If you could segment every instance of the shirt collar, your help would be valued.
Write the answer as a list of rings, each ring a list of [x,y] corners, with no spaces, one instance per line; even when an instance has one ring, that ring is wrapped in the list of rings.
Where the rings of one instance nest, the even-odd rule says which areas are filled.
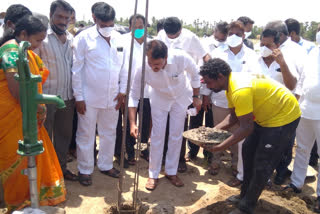
[[[285,42],[280,45],[280,49],[283,48],[283,47],[288,45],[291,40],[292,39],[287,38],[287,40]]]
[[[47,30],[47,35],[51,35],[52,34],[56,36],[58,36],[56,34],[52,29],[50,25],[50,23]],[[71,37],[73,37],[72,34],[69,33],[67,29],[66,31],[66,35],[68,39]]]

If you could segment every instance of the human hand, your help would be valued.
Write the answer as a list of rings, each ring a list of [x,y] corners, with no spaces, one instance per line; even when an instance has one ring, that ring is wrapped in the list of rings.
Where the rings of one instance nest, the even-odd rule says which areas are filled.
[[[136,124],[131,124],[130,127],[130,135],[135,138],[139,137],[138,136],[138,126],[137,128]]]
[[[197,113],[198,112],[201,110],[202,104],[202,100],[200,98],[196,97],[194,97],[193,100],[193,107],[197,109]]]
[[[204,95],[202,99],[202,105],[204,109],[205,112],[209,111],[207,110],[211,108],[210,105],[210,98],[211,97],[207,96]]]
[[[83,115],[85,114],[86,110],[86,105],[84,100],[80,101],[76,101],[75,103],[77,112]]]
[[[46,119],[46,115],[47,111],[46,106],[43,104],[38,104],[37,109],[37,119],[39,127],[42,127]]]
[[[115,97],[114,101],[117,101],[117,104],[115,108],[117,110],[119,110],[122,105],[124,105],[125,95],[126,97],[126,95],[122,93],[117,93],[119,94]]]

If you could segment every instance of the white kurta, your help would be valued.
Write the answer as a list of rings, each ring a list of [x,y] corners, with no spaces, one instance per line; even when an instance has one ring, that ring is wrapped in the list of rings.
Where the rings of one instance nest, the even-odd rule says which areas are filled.
[[[86,111],[84,115],[78,113],[78,129],[76,133],[78,169],[81,174],[92,174],[94,167],[94,160],[93,153],[95,136],[96,124],[98,125],[98,131],[100,139],[99,152],[99,156],[97,164],[98,168],[103,171],[112,169],[116,134],[116,128],[118,117],[118,112],[115,108],[116,104],[115,98],[119,92],[126,93],[127,77],[127,72],[124,68],[124,54],[125,49],[121,41],[120,36],[117,32],[113,32],[111,37],[110,44],[98,33],[96,25],[80,33],[74,40],[73,65],[73,77],[72,82],[74,94],[76,101],[85,101],[86,105]]]
[[[170,113],[170,124],[168,148],[166,159],[165,170],[168,175],[176,175],[177,171],[182,140],[182,136],[187,107],[192,103],[192,92],[191,88],[200,88],[200,80],[199,71],[195,63],[189,55],[182,51],[173,49],[169,49],[168,54],[167,64],[164,69],[157,72],[154,72],[149,65],[146,65],[145,77],[145,84],[149,84],[152,89],[150,94],[151,110],[153,125],[151,136],[149,171],[149,178],[158,178],[161,168],[162,157],[163,153],[166,125],[168,113]],[[141,69],[139,69],[136,74],[134,79],[129,98],[129,107],[137,107],[140,95],[141,81]],[[186,76],[185,70],[189,74],[191,81]]]

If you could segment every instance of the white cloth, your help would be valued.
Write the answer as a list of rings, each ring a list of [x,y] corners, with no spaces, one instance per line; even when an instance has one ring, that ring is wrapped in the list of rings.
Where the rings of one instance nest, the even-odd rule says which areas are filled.
[[[186,51],[195,61],[197,63],[200,59],[202,60],[205,55],[209,53],[209,52],[203,45],[200,41],[199,37],[188,29],[182,28],[181,33],[177,38],[172,41],[166,34],[167,33],[163,30],[159,31],[159,32],[156,38],[157,39],[162,41],[166,44],[168,48],[179,49]]]
[[[280,69],[280,65],[275,61],[272,62],[269,67],[267,66],[262,57],[259,58],[259,62],[261,69],[261,71],[263,75],[272,79],[275,80],[283,85],[284,85],[283,77]],[[297,81],[299,79],[299,75],[294,67],[291,62],[286,62],[287,66],[288,66],[289,70],[294,77],[296,77]]]
[[[298,43],[307,53],[308,55],[312,49],[316,47],[315,43],[304,39],[301,37],[300,36],[300,41]]]
[[[169,111],[174,103],[176,102],[184,108],[192,103],[192,95],[193,93],[191,88],[200,88],[200,77],[198,68],[192,58],[187,54],[183,51],[174,49],[169,49],[168,52],[167,64],[166,64],[165,68],[157,72],[154,72],[149,65],[146,64],[145,77],[145,84],[149,84],[152,89],[150,95],[150,101],[152,106],[156,106],[160,109],[167,111]],[[140,96],[141,80],[142,69],[140,67],[136,73],[131,89],[129,97],[129,107],[137,107]],[[190,75],[191,79],[190,81],[191,87],[190,86],[185,71]]]
[[[74,40],[73,65],[72,71],[73,75],[72,83],[74,94],[76,101],[80,101],[85,100],[86,104],[96,108],[102,108],[113,107],[117,104],[114,100],[118,93],[125,93],[127,85],[127,72],[124,65],[125,59],[125,49],[120,34],[113,31],[110,40],[111,47],[107,42],[98,32],[96,25],[95,25],[81,32]]]
[[[47,37],[43,41],[38,49],[34,50],[40,57],[50,72],[48,77],[46,81],[43,86],[43,93],[47,94],[56,95],[60,95],[63,100],[69,100],[73,99],[72,86],[72,74],[71,70],[72,66],[72,60],[73,56],[72,50],[73,36],[67,30],[66,33],[67,40],[63,44],[54,31],[49,27],[47,31]]]
[[[203,45],[209,52],[210,53],[212,53],[215,49],[220,48],[224,50],[228,48],[228,45],[225,43],[219,46],[217,45],[221,44],[215,39],[213,35],[202,39],[201,41]]]
[[[102,109],[89,106],[86,106],[86,111],[84,115],[78,113],[78,127],[76,135],[77,149],[77,157],[78,169],[80,173],[85,174],[92,174],[94,169],[94,145],[96,133],[96,124],[98,125],[99,141],[99,153],[97,165],[100,170],[103,171],[109,170],[113,168],[113,159],[115,147],[116,129],[119,111],[118,111],[113,107]]]
[[[320,88],[320,50],[318,46],[317,48],[313,49],[307,57],[305,64],[304,71],[299,82],[300,89],[295,92],[301,95],[300,102],[300,106],[302,113],[302,117],[313,120],[320,120],[320,92],[319,94]]]
[[[176,175],[179,162],[179,156],[181,148],[182,140],[182,135],[184,128],[184,123],[186,115],[187,106],[181,106],[176,100],[171,106],[169,110],[164,110],[158,107],[157,105],[151,104],[151,109],[152,121],[153,125],[150,139],[151,139],[150,149],[149,172],[149,178],[158,178],[161,169],[163,153],[166,128],[168,113],[170,114],[168,148],[166,156],[165,165],[165,173],[169,175]]]
[[[257,73],[261,73],[261,69],[259,64],[258,61],[258,57],[256,53],[251,49],[247,47],[243,44],[241,49],[240,52],[235,55],[230,49],[230,48],[223,50],[225,49],[215,49],[211,54],[212,58],[219,58],[227,62],[231,68],[232,72],[242,72]],[[205,89],[207,90],[202,90],[203,95],[210,96],[211,96],[212,102],[216,106],[224,108],[228,108],[228,102],[225,94],[225,90],[217,93],[212,92],[210,89]]]
[[[137,42],[135,38],[133,44],[133,52],[132,65],[130,83],[130,87],[131,87],[135,74],[138,68],[142,67],[143,51],[143,49],[144,45]],[[123,35],[123,40],[125,44],[126,51],[124,52],[126,53],[125,58],[125,68],[129,74],[130,48],[131,50],[131,31],[130,33],[124,34]],[[147,86],[147,83],[144,89],[144,98],[149,98],[149,91],[151,90],[148,84]]]
[[[243,181],[244,174],[243,165],[242,151],[242,147],[244,140],[240,140],[242,141],[238,142],[238,157],[237,168],[238,174],[236,176],[238,180]]]
[[[313,120],[307,119],[302,117],[297,128],[296,133],[297,145],[296,154],[295,158],[293,171],[291,177],[291,182],[298,188],[302,188],[305,180],[310,157],[310,153],[314,144],[315,140],[317,141],[318,150],[318,154],[320,154],[320,120]],[[317,196],[320,196],[320,174],[318,174],[317,185]]]

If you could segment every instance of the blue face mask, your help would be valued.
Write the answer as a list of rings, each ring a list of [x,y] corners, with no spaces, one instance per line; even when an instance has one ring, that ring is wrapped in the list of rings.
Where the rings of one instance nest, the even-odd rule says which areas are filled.
[[[144,35],[145,29],[136,29],[134,33],[135,38],[139,39],[143,37]]]

